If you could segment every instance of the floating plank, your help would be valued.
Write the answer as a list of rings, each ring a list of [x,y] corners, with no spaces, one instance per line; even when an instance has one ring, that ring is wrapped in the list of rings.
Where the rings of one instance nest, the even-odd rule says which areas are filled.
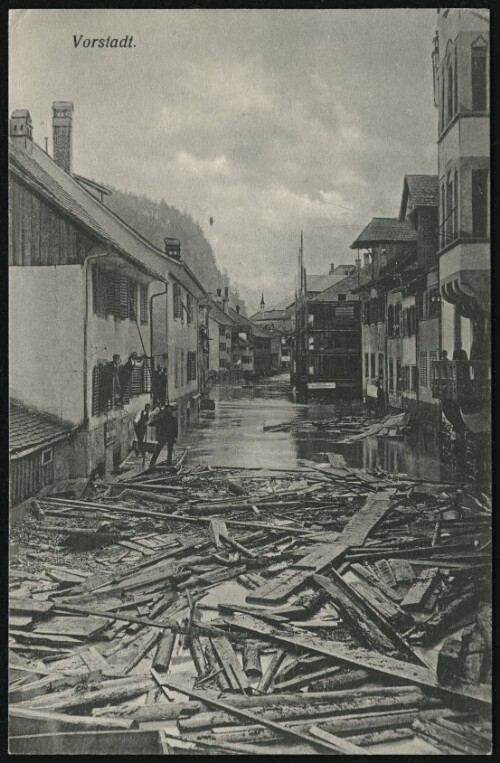
[[[369,534],[391,508],[391,496],[395,493],[395,489],[391,488],[383,492],[373,494],[368,496],[363,507],[357,513],[353,515],[344,528],[338,540],[348,546],[362,546],[364,542]]]
[[[344,555],[348,547],[344,544],[339,542],[331,544],[323,543],[319,544],[313,548],[311,552],[293,564],[293,568],[300,568],[311,569],[317,573],[333,562],[341,559]]]

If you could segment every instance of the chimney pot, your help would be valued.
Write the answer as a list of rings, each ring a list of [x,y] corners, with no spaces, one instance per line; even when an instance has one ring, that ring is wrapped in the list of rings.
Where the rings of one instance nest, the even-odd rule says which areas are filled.
[[[57,101],[52,104],[53,114],[53,159],[59,167],[69,174],[72,174],[72,115],[74,108],[72,102],[62,101]]]
[[[164,240],[165,254],[170,257],[179,260],[181,259],[181,245],[179,239],[166,237]]]
[[[227,301],[229,298],[229,290],[228,286],[225,286],[224,289],[224,297]]]
[[[236,311],[238,315],[240,312],[240,306],[238,305],[236,305]]]
[[[335,266],[333,262],[330,265],[330,269],[329,274],[333,274],[335,269]]]
[[[217,296],[220,297],[222,296],[222,292],[221,288],[217,288]]]

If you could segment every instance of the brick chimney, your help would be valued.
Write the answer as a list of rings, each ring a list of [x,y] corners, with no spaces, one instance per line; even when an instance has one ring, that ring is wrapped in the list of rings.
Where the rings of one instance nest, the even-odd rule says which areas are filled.
[[[10,137],[18,145],[31,152],[32,146],[32,121],[29,111],[25,109],[13,111],[10,120]]]
[[[236,305],[236,311],[239,316],[240,310],[240,306],[238,305]]]
[[[217,288],[217,297],[220,298],[222,297],[222,292],[221,288]]]
[[[329,273],[330,275],[334,274],[335,266],[333,262],[330,264],[330,268]]]
[[[57,165],[68,174],[72,174],[72,115],[74,108],[72,102],[61,101],[57,101],[52,104],[53,114],[53,158]]]
[[[175,238],[166,237],[164,240],[165,254],[170,257],[180,261],[181,259],[181,244],[179,240]]]
[[[224,298],[225,300],[229,300],[229,290],[228,286],[225,286],[224,289]]]

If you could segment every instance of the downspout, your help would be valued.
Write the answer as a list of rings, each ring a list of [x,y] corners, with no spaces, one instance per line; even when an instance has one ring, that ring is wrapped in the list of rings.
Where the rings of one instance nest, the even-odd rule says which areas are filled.
[[[84,261],[85,295],[84,331],[84,421],[84,425],[87,425],[89,420],[88,409],[88,329],[89,307],[88,267],[88,263],[92,260],[101,259],[109,255],[109,251],[97,253],[88,255]]]
[[[168,289],[168,283],[165,281],[165,290],[152,295],[150,298],[150,308],[149,312],[150,322],[150,346],[151,368],[151,389],[153,394],[154,381],[154,368],[153,345],[153,299],[159,296],[167,295]],[[169,355],[168,352],[169,343],[168,330],[168,303],[166,303],[166,308],[165,312],[166,324],[167,348],[167,357],[166,380],[166,401],[169,402],[168,385]]]

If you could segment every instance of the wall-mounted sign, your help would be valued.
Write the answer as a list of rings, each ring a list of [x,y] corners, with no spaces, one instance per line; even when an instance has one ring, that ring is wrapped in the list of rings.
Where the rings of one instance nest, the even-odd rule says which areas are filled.
[[[367,384],[367,396],[370,397],[377,398],[378,396],[378,387],[375,385],[371,384]]]
[[[105,447],[109,446],[115,442],[116,434],[116,426],[114,421],[109,421],[104,423],[104,441]]]
[[[334,382],[309,382],[308,385],[308,389],[335,389],[336,387],[336,383]]]

